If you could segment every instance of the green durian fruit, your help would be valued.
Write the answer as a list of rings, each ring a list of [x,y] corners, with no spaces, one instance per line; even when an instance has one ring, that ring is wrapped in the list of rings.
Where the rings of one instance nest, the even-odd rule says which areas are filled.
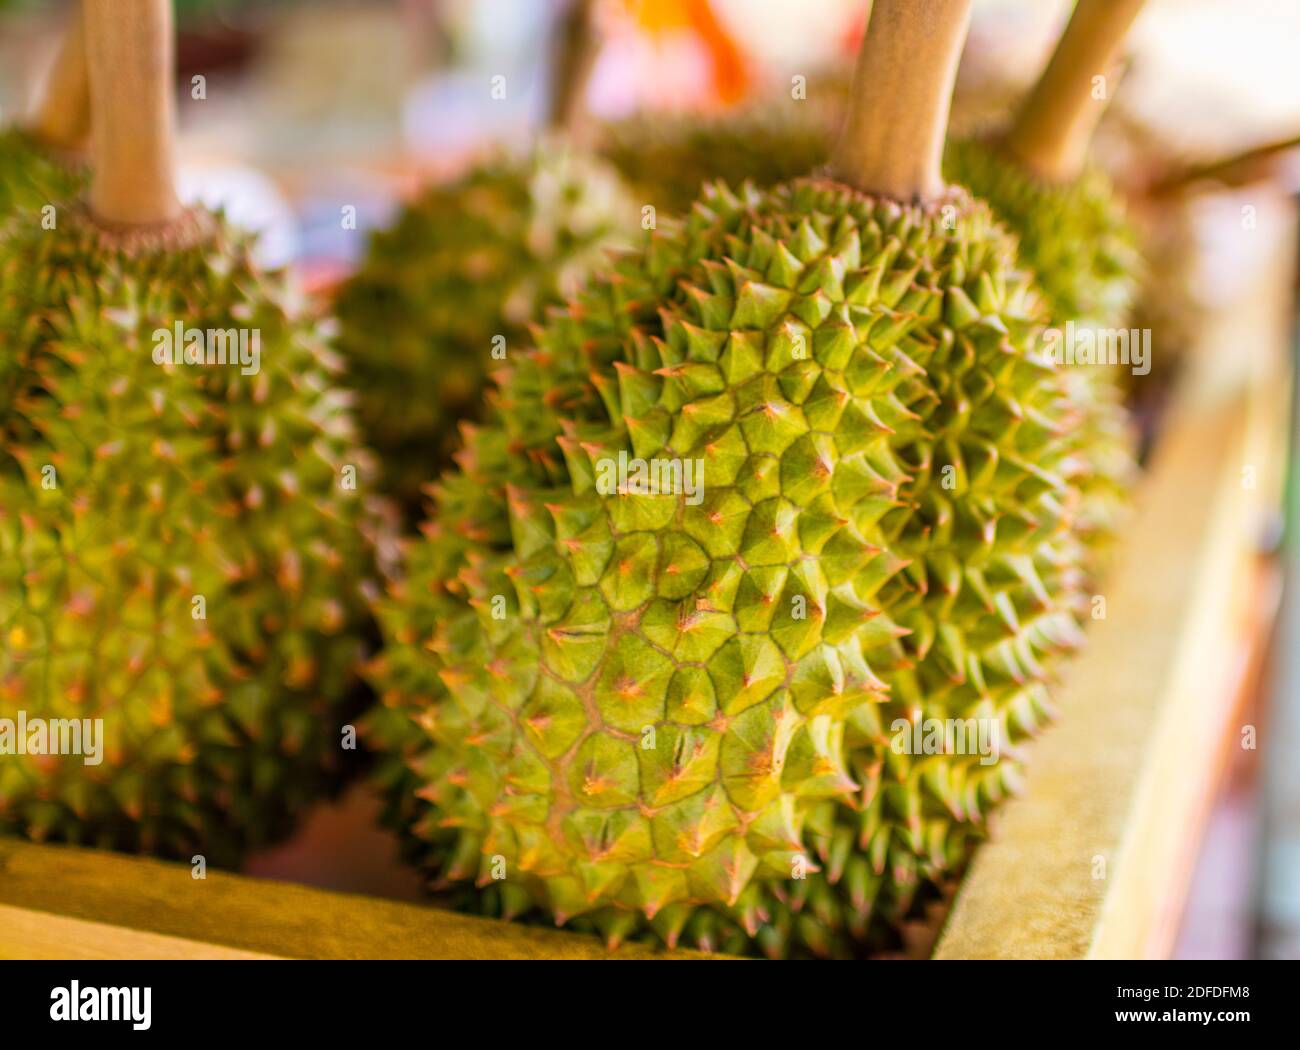
[[[612,939],[646,935],[768,955],[853,954],[871,921],[905,912],[918,886],[960,864],[991,807],[1018,783],[1020,743],[1046,719],[1052,658],[1076,645],[1086,596],[1079,514],[1093,463],[1080,444],[1091,407],[1041,353],[1042,302],[990,208],[958,191],[935,207],[881,201],[829,180],[806,179],[765,191],[711,187],[682,222],[661,219],[657,231],[539,329],[536,348],[510,358],[491,421],[473,430],[458,467],[437,486],[434,515],[378,612],[388,645],[372,670],[384,702],[367,728],[387,753],[393,815],[421,842],[420,860],[443,886],[478,880],[484,909],[588,923]],[[619,459],[704,464],[703,502],[602,486]],[[997,762],[972,753],[908,754],[892,745],[928,719],[973,719],[1002,742]]]
[[[25,216],[31,224],[39,227],[42,218],[41,210],[51,203],[63,200],[79,192],[85,182],[85,169],[54,153],[33,140],[29,134],[19,129],[0,129],[0,222],[7,221],[15,211]]]
[[[44,839],[235,864],[243,849],[267,843],[335,779],[343,756],[341,731],[354,706],[369,621],[362,589],[370,564],[360,528],[366,463],[356,450],[346,399],[332,386],[337,370],[314,324],[300,315],[279,279],[254,267],[249,241],[213,215],[192,212],[177,230],[109,238],[75,205],[67,205],[53,231],[13,224],[0,266],[0,717],[16,724],[65,719],[97,724],[98,759],[28,755],[0,760],[0,830]],[[227,345],[207,334],[207,354],[246,352],[242,364],[184,364],[198,331],[230,331]]]
[[[730,115],[708,116],[639,116],[606,126],[600,135],[600,152],[624,176],[640,198],[662,210],[681,214],[690,208],[705,184],[718,180],[734,185],[748,180],[763,189],[814,171],[826,164],[839,118],[838,107],[791,99]]]
[[[356,392],[359,421],[366,441],[379,455],[382,487],[414,516],[419,513],[422,486],[446,463],[459,441],[459,423],[478,417],[489,371],[525,342],[528,325],[540,316],[541,309],[572,294],[591,269],[639,225],[639,211],[623,192],[616,174],[603,164],[557,142],[547,142],[519,158],[495,157],[450,184],[431,186],[401,212],[393,226],[374,234],[365,261],[340,291],[336,305],[339,327],[337,344],[347,364],[346,382]]]

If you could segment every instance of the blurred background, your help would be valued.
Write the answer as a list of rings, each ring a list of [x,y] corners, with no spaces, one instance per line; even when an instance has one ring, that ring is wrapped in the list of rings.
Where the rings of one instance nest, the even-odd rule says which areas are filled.
[[[239,223],[260,231],[263,261],[294,268],[308,288],[327,289],[346,273],[365,249],[365,231],[387,222],[399,202],[427,179],[451,176],[494,142],[527,142],[542,116],[550,75],[550,39],[564,0],[176,0],[179,28],[178,85],[183,194],[226,209]],[[1286,0],[1152,0],[1136,28],[1122,87],[1098,148],[1118,182],[1139,190],[1180,167],[1300,133],[1300,2]],[[720,112],[788,100],[793,76],[806,77],[810,98],[843,90],[867,9],[863,0],[606,0],[598,11],[601,41],[586,101],[593,115],[610,120],[648,111]],[[1181,957],[1294,956],[1300,952],[1300,785],[1291,769],[1300,750],[1300,668],[1292,666],[1300,625],[1285,611],[1241,698],[1243,722],[1273,728],[1270,750],[1231,749],[1221,798],[1208,823],[1178,941]],[[1072,5],[1069,0],[976,0],[974,24],[961,75],[954,121],[969,126],[1006,117],[1019,91],[1035,77]],[[1191,196],[1155,223],[1171,264],[1151,277],[1188,322],[1240,279],[1232,238],[1247,188],[1218,184]],[[21,114],[56,48],[65,6],[53,0],[0,0],[0,121]],[[1300,154],[1292,150],[1262,173],[1274,193],[1300,194]],[[355,207],[358,230],[340,229],[340,207]],[[505,98],[494,99],[487,86],[504,76]],[[1277,552],[1284,527],[1260,542]]]
[[[397,200],[425,177],[454,173],[491,141],[526,141],[542,115],[548,82],[551,30],[565,0],[178,0],[181,145],[186,193],[226,203],[241,222],[263,229],[268,260],[299,263],[314,274],[350,263],[364,242],[339,230],[338,202],[352,203],[364,228],[385,222]],[[719,111],[747,104],[780,104],[796,75],[807,78],[810,98],[842,88],[864,23],[865,0],[607,0],[598,12],[602,40],[586,101],[595,116],[613,119],[646,110]],[[1294,60],[1294,41],[1300,37],[1300,6],[1292,0],[1238,0],[1228,20],[1217,0],[1153,0],[1133,32],[1132,58],[1111,124],[1139,124],[1147,160],[1207,156],[1294,133],[1300,122],[1300,68]],[[996,117],[1038,70],[1071,6],[1068,0],[979,0],[959,90],[972,114]],[[20,113],[54,54],[64,5],[56,0],[0,0],[0,117]],[[494,76],[505,77],[506,97],[493,100],[486,87]]]

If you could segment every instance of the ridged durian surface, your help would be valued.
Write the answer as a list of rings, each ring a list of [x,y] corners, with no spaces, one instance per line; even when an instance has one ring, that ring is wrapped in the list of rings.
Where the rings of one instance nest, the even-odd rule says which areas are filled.
[[[987,201],[1002,222],[1019,238],[1022,261],[1034,270],[1054,318],[1075,320],[1076,324],[1109,326],[1123,323],[1133,305],[1142,270],[1138,235],[1108,177],[1099,168],[1089,167],[1078,180],[1061,186],[1042,182],[1005,155],[992,140],[975,137],[949,139],[945,153],[944,177]]]
[[[904,911],[919,883],[958,864],[989,810],[1017,781],[1020,742],[1045,720],[1051,657],[1077,644],[1085,578],[1078,513],[1092,464],[1078,436],[1091,408],[1041,353],[1042,303],[987,206],[959,194],[932,210],[881,202],[829,181],[803,180],[765,192],[711,187],[683,223],[668,222],[541,328],[536,348],[515,357],[501,378],[494,421],[474,431],[458,467],[442,481],[426,536],[408,551],[407,577],[380,606],[388,646],[374,671],[385,705],[370,722],[373,739],[390,749],[394,814],[425,843],[422,859],[443,884],[478,879],[485,908],[516,916],[535,908],[600,927],[612,940],[644,932],[647,916],[659,937],[771,954],[852,954],[872,917]],[[704,462],[704,500],[597,492],[600,464],[619,456]],[[905,754],[892,727],[932,718],[984,719],[1002,735],[999,762],[971,753]],[[787,882],[800,855],[821,872]]]
[[[20,213],[19,220],[39,229],[43,217],[42,209],[52,202],[60,202],[75,193],[85,181],[85,171],[50,153],[37,144],[24,132],[13,128],[0,130],[0,222],[9,221],[13,213]]]
[[[763,188],[813,172],[829,161],[830,145],[839,126],[838,106],[804,100],[772,100],[762,109],[717,116],[637,116],[603,128],[599,151],[621,173],[641,199],[659,209],[679,213],[687,211],[707,184],[717,180],[736,185],[747,180]]]
[[[284,832],[289,817],[322,792],[343,760],[341,727],[354,697],[367,620],[361,587],[369,562],[360,527],[366,468],[343,397],[332,385],[336,370],[312,322],[297,316],[277,278],[260,273],[250,260],[250,243],[212,215],[191,215],[188,244],[114,246],[72,204],[59,210],[57,231],[11,225],[0,276],[0,717],[103,719],[103,762],[88,766],[78,757],[0,759],[0,828],[41,838],[233,863],[242,850]],[[180,323],[187,329],[244,329],[260,339],[260,370],[246,376],[238,366],[155,364],[156,333]]]
[[[357,411],[364,437],[380,457],[381,483],[413,513],[419,510],[422,486],[435,477],[459,442],[459,423],[480,416],[489,371],[501,363],[494,350],[516,353],[527,341],[527,326],[539,317],[542,309],[574,293],[589,271],[639,226],[639,211],[624,194],[614,171],[557,142],[545,142],[521,158],[496,157],[451,183],[430,186],[401,211],[393,225],[374,234],[362,265],[341,290],[336,305],[340,331],[338,345],[347,363],[346,382],[358,395]]]
[[[1069,324],[1078,329],[1129,329],[1144,268],[1137,231],[1111,181],[1099,168],[1088,168],[1076,182],[1059,185],[1046,183],[1024,170],[987,138],[950,138],[945,155],[945,176],[988,202],[1002,223],[1019,238],[1022,262],[1032,269],[1044,294],[1050,323],[1063,336]],[[1077,388],[1076,396],[1092,403],[1083,446],[1097,467],[1086,485],[1081,520],[1095,559],[1102,559],[1128,513],[1136,471],[1137,434],[1124,404],[1124,391],[1137,381],[1131,367],[1099,364],[1066,366],[1067,380]],[[1164,352],[1162,333],[1156,332],[1152,341],[1152,355]]]

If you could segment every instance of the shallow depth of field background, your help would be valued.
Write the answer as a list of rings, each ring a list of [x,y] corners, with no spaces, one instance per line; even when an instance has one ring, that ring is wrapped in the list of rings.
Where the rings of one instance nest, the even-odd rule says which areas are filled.
[[[388,221],[398,201],[426,178],[453,175],[492,140],[526,141],[539,116],[548,76],[546,40],[559,0],[178,0],[182,191],[191,198],[224,205],[237,222],[261,230],[264,261],[294,267],[306,290],[325,288],[347,272],[365,246],[364,230]],[[718,110],[788,91],[792,77],[831,74],[851,61],[861,27],[864,0],[610,0],[603,12],[605,40],[587,100],[596,115],[610,119],[644,110]],[[1152,149],[1169,158],[1196,160],[1300,131],[1300,2],[1286,0],[1153,0],[1138,24],[1118,106],[1149,129]],[[1269,922],[1300,924],[1300,802],[1295,800],[1289,825],[1261,828],[1261,797],[1266,779],[1258,752],[1242,751],[1229,774],[1197,867],[1178,949],[1182,957],[1248,957]],[[972,96],[1013,91],[1034,76],[1070,5],[1069,0],[980,0],[959,90]],[[64,6],[51,0],[0,0],[0,119],[21,112],[28,89],[54,51]],[[1276,657],[1296,648],[1284,618],[1250,713],[1262,721],[1273,705],[1300,705],[1300,689]],[[1259,875],[1263,850],[1291,850],[1292,890],[1269,898],[1289,914],[1262,913]],[[1217,221],[1230,221],[1238,208],[1230,196],[1202,201],[1198,236],[1213,245]],[[1200,279],[1212,299],[1216,283],[1232,281],[1231,266],[1211,249]],[[1275,176],[1300,193],[1300,155]],[[506,76],[507,99],[493,102],[485,85],[493,75]],[[339,208],[355,206],[361,232],[340,230]],[[206,98],[193,99],[195,75],[205,77]]]

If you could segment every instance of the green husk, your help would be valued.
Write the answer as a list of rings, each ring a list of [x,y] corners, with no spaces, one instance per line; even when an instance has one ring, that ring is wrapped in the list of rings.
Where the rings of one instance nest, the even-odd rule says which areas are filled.
[[[260,272],[250,259],[250,242],[213,215],[194,213],[177,229],[120,238],[103,234],[76,204],[68,204],[51,231],[11,221],[0,266],[0,718],[102,720],[102,758],[12,756],[0,759],[0,830],[43,839],[234,864],[244,852],[287,832],[295,815],[333,785],[347,765],[342,729],[358,699],[356,669],[366,650],[369,625],[362,585],[371,570],[361,500],[369,467],[357,449],[345,398],[332,386],[338,369],[311,320],[300,315],[278,277]],[[260,368],[248,376],[232,365],[160,363],[162,336],[180,322],[186,330],[243,329],[260,339]]]
[[[600,152],[632,186],[638,198],[658,209],[678,214],[688,211],[706,184],[719,180],[736,186],[747,180],[763,189],[819,169],[829,160],[829,146],[839,122],[838,106],[791,99],[772,101],[766,106],[718,116],[644,115],[606,126],[600,138]]]
[[[362,434],[380,459],[382,489],[400,502],[413,519],[419,514],[422,487],[445,466],[460,443],[459,424],[482,418],[487,375],[524,347],[528,326],[574,291],[594,266],[635,229],[640,215],[608,168],[559,143],[551,141],[520,158],[494,157],[449,185],[431,185],[403,210],[391,227],[374,234],[365,260],[337,297],[338,347],[347,364],[346,383],[355,391]]]
[[[885,203],[826,180],[803,180],[765,192],[711,187],[683,222],[669,221],[538,330],[537,346],[499,377],[499,416],[473,432],[460,464],[438,486],[433,517],[407,554],[406,577],[378,607],[387,645],[372,677],[385,702],[368,727],[387,754],[392,819],[410,832],[418,861],[446,888],[477,880],[479,908],[509,917],[550,915],[600,929],[612,942],[634,935],[779,956],[860,954],[873,924],[906,914],[920,886],[952,872],[984,833],[986,813],[1019,782],[1020,744],[1047,719],[1053,661],[1078,643],[1087,598],[1085,493],[1099,467],[1087,444],[1092,403],[1040,350],[1047,313],[1009,238],[982,204],[956,193],[948,210]],[[699,512],[682,499],[597,493],[598,466],[622,451],[641,459],[702,457],[708,480]],[[979,754],[900,754],[898,730],[931,719],[976,719],[1003,739],[999,761],[983,763]],[[767,776],[737,780],[721,757],[756,752]],[[674,802],[658,795],[672,770],[697,788]],[[637,751],[649,725],[673,752]],[[731,803],[759,815],[741,831]],[[801,858],[818,871],[790,880]],[[762,797],[729,797],[736,784]]]
[[[25,131],[11,128],[0,131],[0,223],[15,221],[29,228],[40,228],[46,207],[74,196],[85,186],[86,175],[83,167],[35,142]]]

